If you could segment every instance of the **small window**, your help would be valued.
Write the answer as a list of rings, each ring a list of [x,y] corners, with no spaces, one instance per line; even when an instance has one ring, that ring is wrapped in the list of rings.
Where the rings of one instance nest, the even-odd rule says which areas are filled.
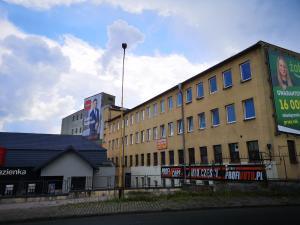
[[[131,119],[130,123],[131,121],[131,125],[133,125],[134,119],[134,115],[132,114],[130,118]]]
[[[183,165],[184,163],[184,151],[182,150],[178,150],[178,163],[179,165]]]
[[[30,194],[35,193],[36,188],[36,184],[34,183],[30,183],[29,185],[28,183],[28,188],[27,192]]]
[[[133,142],[133,134],[130,134],[130,143],[132,146]]]
[[[188,149],[189,157],[189,164],[195,164],[195,155],[194,148],[190,148]]]
[[[156,103],[154,104],[153,105],[153,112],[154,116],[158,114],[158,110],[157,103]]]
[[[199,128],[201,129],[205,129],[206,127],[206,125],[205,112],[203,112],[198,115],[199,123]]]
[[[153,140],[157,140],[158,139],[157,128],[158,127],[154,127],[153,130]]]
[[[183,121],[182,120],[178,120],[177,123],[177,132],[178,134],[182,134],[183,132]]]
[[[5,185],[5,190],[4,195],[13,195],[14,187],[14,185],[12,184],[7,184],[9,185]]]
[[[149,153],[147,153],[147,166],[150,166],[151,164],[151,154]]]
[[[295,141],[291,140],[288,140],[287,142],[288,146],[288,150],[290,162],[292,164],[296,164],[298,163],[296,149],[295,145]]]
[[[161,125],[160,128],[160,134],[161,138],[165,138],[166,136],[165,125]]]
[[[165,105],[164,100],[161,100],[160,103],[160,109],[161,113],[164,113],[165,111]]]
[[[139,160],[138,155],[135,155],[135,166],[139,166]]]
[[[161,152],[160,154],[161,158],[161,165],[165,165],[166,163],[165,156],[165,152]]]
[[[72,120],[73,122],[75,119],[75,115],[73,115]]]
[[[131,154],[130,156],[130,167],[134,166],[133,165],[133,158]]]
[[[197,98],[203,98],[204,97],[204,93],[203,82],[201,82],[197,84]]]
[[[146,141],[150,141],[151,137],[151,129],[147,129],[146,138],[147,138]]]
[[[141,154],[141,166],[144,166],[144,154]]]
[[[231,163],[238,163],[240,162],[240,158],[239,153],[238,143],[230,143],[229,145],[230,157]]]
[[[201,163],[203,164],[207,164],[208,162],[207,147],[206,146],[202,146],[201,148],[200,146],[200,151]]]
[[[156,166],[158,165],[158,155],[156,151],[154,154],[153,152],[153,165]]]
[[[139,133],[137,131],[135,134],[135,143],[139,143]]]
[[[234,105],[235,104],[231,104],[226,106],[227,119],[227,123],[232,123],[236,122],[236,117]]]
[[[214,127],[219,126],[220,122],[219,117],[219,109],[217,108],[212,110],[211,109],[212,122],[212,126]]]
[[[247,144],[249,158],[249,162],[259,162],[260,160],[260,155],[259,150],[258,141],[248,141]]]
[[[116,167],[120,166],[119,165],[119,160],[117,156],[116,158]]]
[[[145,110],[142,110],[141,113],[141,120],[144,120],[145,118]]]
[[[140,122],[139,121],[139,112],[136,112],[136,123]]]
[[[250,62],[248,61],[240,65],[241,81],[246,81],[251,79],[251,73]]]
[[[149,119],[151,116],[151,109],[149,105],[146,109],[147,115]]]
[[[124,165],[126,168],[128,164],[127,163],[127,156],[125,156],[125,161]]]
[[[174,165],[174,151],[172,150],[170,151],[169,152],[169,165]]]
[[[141,143],[144,143],[144,131],[145,130],[141,131]]]
[[[256,117],[254,103],[253,98],[249,99],[248,99],[243,102],[244,108],[244,118],[245,120],[252,119]]]
[[[217,83],[216,76],[213,77],[209,79],[210,94],[212,94],[216,92],[217,90]]]
[[[178,94],[177,92],[177,106],[182,106],[182,95],[180,91]]]
[[[223,86],[224,88],[228,88],[232,86],[232,75],[231,70],[226,70],[228,71],[223,72]]]
[[[192,116],[187,118],[187,122],[188,128],[187,126],[188,132],[192,132],[194,129],[193,117]]]
[[[217,163],[222,164],[223,162],[222,154],[222,150],[221,145],[215,145],[213,146],[214,152],[215,163]]]
[[[128,144],[128,136],[126,134],[125,138],[124,136],[125,142],[126,147]]]
[[[188,103],[192,102],[192,88],[188,88],[186,91],[186,103]]]
[[[168,96],[168,107],[169,111],[171,111],[173,107],[173,100],[171,95],[169,98]]]
[[[169,134],[167,135],[172,136],[174,135],[174,126],[173,122],[169,122],[171,123],[168,123],[168,130]]]

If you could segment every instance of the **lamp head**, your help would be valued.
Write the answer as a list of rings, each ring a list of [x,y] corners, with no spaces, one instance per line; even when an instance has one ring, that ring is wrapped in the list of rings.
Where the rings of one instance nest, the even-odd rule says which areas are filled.
[[[127,47],[127,43],[122,43],[122,48],[125,50]]]

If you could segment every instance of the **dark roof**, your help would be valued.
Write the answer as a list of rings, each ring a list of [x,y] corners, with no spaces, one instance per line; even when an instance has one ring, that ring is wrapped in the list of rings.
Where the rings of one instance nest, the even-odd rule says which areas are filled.
[[[6,155],[5,166],[8,167],[39,167],[47,162],[52,159],[56,158],[57,156],[70,149],[70,146],[83,158],[95,167],[100,165],[107,160],[106,149],[103,148],[81,136],[69,135],[38,134],[28,133],[18,133],[0,132],[0,147],[4,147],[8,150]]]

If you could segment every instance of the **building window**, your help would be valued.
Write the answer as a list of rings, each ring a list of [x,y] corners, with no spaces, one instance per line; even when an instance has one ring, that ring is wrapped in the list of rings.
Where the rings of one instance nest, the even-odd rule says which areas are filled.
[[[227,119],[227,123],[232,123],[236,122],[236,117],[234,104],[231,104],[226,106]]]
[[[158,165],[158,155],[155,151],[155,153],[153,153],[153,165],[156,166]]]
[[[140,122],[139,121],[139,112],[136,112],[136,123]]]
[[[139,132],[136,132],[135,135],[135,143],[139,143]]]
[[[206,125],[205,112],[203,112],[198,115],[199,123],[199,128],[201,129],[205,129],[206,127]]]
[[[80,119],[82,119],[82,115],[83,116],[81,112],[80,117]]]
[[[114,144],[115,140],[112,140],[112,150],[114,150]]]
[[[245,100],[244,101],[243,103],[244,107],[244,118],[245,120],[252,119],[256,117],[255,112],[255,110],[253,98]]]
[[[241,79],[242,81],[246,81],[251,79],[251,73],[250,62],[248,61],[240,65]]]
[[[177,121],[177,132],[178,134],[182,134],[183,132],[183,120],[181,119]]]
[[[160,112],[163,113],[165,112],[165,105],[164,100],[161,100],[160,103]]]
[[[138,155],[135,155],[135,166],[139,166],[139,160]]]
[[[188,149],[189,157],[189,164],[195,164],[195,155],[194,148],[190,148]]]
[[[124,162],[125,165],[123,166],[127,167],[127,156],[125,156],[125,164]]]
[[[168,98],[168,110],[171,111],[173,107],[173,103],[172,96],[171,96],[169,97]]]
[[[231,163],[238,163],[240,162],[240,158],[239,153],[238,143],[230,143],[229,145],[230,157]]]
[[[174,134],[174,126],[173,122],[169,122],[171,123],[168,123],[168,133],[169,131],[168,135],[170,136],[173,136]]]
[[[141,131],[141,143],[144,143],[144,131],[145,130]]]
[[[30,183],[29,185],[28,183],[28,188],[27,193],[31,194],[34,193],[35,193],[36,185],[35,183]]]
[[[80,126],[80,131],[78,132],[82,133],[82,128]]]
[[[158,110],[157,103],[156,103],[154,104],[153,105],[153,110],[154,116],[158,114]]]
[[[166,136],[165,125],[161,125],[160,128],[160,134],[161,138],[165,138]]]
[[[165,152],[161,152],[160,154],[161,158],[161,165],[165,165],[166,163],[165,156]]]
[[[298,163],[296,149],[295,145],[295,141],[291,140],[287,140],[288,150],[290,162],[291,164],[295,164]]]
[[[130,143],[132,146],[133,142],[133,134],[130,134]]]
[[[146,109],[146,112],[149,119],[151,116],[151,107],[149,105]]]
[[[200,146],[200,151],[201,163],[203,164],[207,164],[208,163],[208,159],[207,148],[206,146],[202,146],[201,148]]]
[[[142,110],[141,113],[141,120],[143,120],[144,122],[145,116],[145,110]]]
[[[134,166],[133,165],[133,158],[131,154],[130,156],[130,167]]]
[[[9,185],[5,185],[5,188],[4,195],[13,195],[14,187],[14,185],[12,184],[7,184]]]
[[[215,76],[211,78],[210,77],[209,82],[210,94],[212,94],[216,92],[217,90],[217,83],[216,76]]]
[[[258,141],[248,141],[247,144],[249,158],[249,162],[259,162],[260,160],[260,155],[259,150]]]
[[[169,152],[169,165],[174,165],[174,151],[172,150],[170,151]]]
[[[117,156],[116,158],[116,167],[120,166],[119,165],[119,160]]]
[[[222,150],[221,145],[215,145],[213,146],[214,152],[215,163],[222,164],[223,161],[222,156]]]
[[[151,162],[151,154],[149,153],[147,153],[147,166],[150,166]]]
[[[219,109],[217,108],[212,110],[211,109],[212,122],[212,126],[215,127],[219,125],[220,124],[219,115]]]
[[[178,94],[177,92],[177,106],[181,106],[182,104],[182,95],[180,91]]]
[[[126,117],[125,120],[125,125],[128,126],[129,124],[128,117]]]
[[[157,127],[154,127],[153,130],[153,140],[157,140],[158,138]]]
[[[182,150],[178,150],[178,163],[179,165],[183,165],[184,163],[184,151]]]
[[[75,119],[75,115],[73,115],[72,120],[73,122]]]
[[[198,83],[196,87],[197,89],[197,98],[203,98],[204,97],[204,93],[203,82],[199,82],[201,83]]]
[[[151,129],[147,129],[146,133],[147,131],[146,135],[146,139],[147,137],[146,141],[150,141],[151,137]]]
[[[125,138],[125,144],[127,147],[128,143],[128,136],[127,135],[123,138]]]
[[[71,132],[72,136],[74,133],[74,129],[72,129]]]
[[[141,154],[141,166],[144,166],[144,154]]]
[[[193,117],[192,116],[187,118],[187,122],[188,128],[187,126],[188,132],[192,132],[194,128]]]
[[[131,116],[131,125],[133,125],[134,117],[133,113]]]
[[[226,88],[232,87],[232,75],[231,70],[226,70],[228,71],[223,72],[223,87]]]
[[[188,103],[192,102],[192,88],[188,88],[186,91],[186,102]]]

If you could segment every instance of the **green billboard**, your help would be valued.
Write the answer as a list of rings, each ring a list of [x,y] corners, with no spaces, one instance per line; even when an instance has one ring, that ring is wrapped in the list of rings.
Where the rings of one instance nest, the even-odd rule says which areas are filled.
[[[274,103],[276,112],[277,127],[278,131],[286,132],[287,133],[300,134],[300,60],[281,52],[269,49],[268,51],[269,63],[272,80],[272,87],[274,99]]]

